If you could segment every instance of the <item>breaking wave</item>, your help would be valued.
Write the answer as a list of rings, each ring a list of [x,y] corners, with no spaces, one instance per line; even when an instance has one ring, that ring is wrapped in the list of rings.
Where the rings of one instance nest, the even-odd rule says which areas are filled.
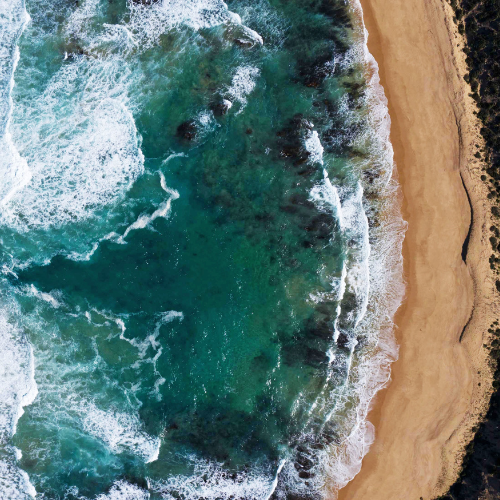
[[[60,225],[88,218],[94,210],[116,202],[131,186],[144,170],[144,161],[134,120],[126,106],[124,98],[110,96],[108,78],[109,66],[98,64],[89,66],[81,60],[61,68],[39,99],[32,103],[21,119],[14,122],[14,142],[21,145],[20,152],[30,167],[32,179],[5,202],[1,216],[5,224],[14,225],[18,230],[26,231],[32,228]],[[60,102],[68,102],[67,96],[83,91],[83,101],[69,101],[69,105],[62,107]],[[84,84],[81,77],[89,77],[91,81]]]
[[[333,496],[359,472],[362,460],[376,436],[373,424],[367,420],[374,396],[390,381],[390,365],[398,358],[398,348],[395,340],[393,318],[402,301],[404,294],[402,247],[406,225],[400,213],[401,196],[390,138],[390,119],[385,95],[379,79],[377,63],[367,48],[368,33],[364,26],[361,6],[357,0],[352,1],[352,13],[358,20],[357,41],[349,56],[362,62],[368,85],[365,100],[368,111],[368,126],[359,140],[368,140],[370,157],[373,164],[364,179],[365,189],[377,194],[375,199],[361,196],[361,190],[350,201],[350,206],[344,213],[344,217],[364,227],[361,250],[365,256],[357,262],[352,282],[354,287],[364,289],[361,309],[356,321],[357,338],[364,344],[358,356],[354,350],[348,384],[350,393],[343,405],[342,411],[349,415],[339,444],[333,447],[322,457],[326,476],[331,480],[327,484],[327,492]]]
[[[145,170],[145,159],[133,112],[138,104],[129,97],[133,71],[123,55],[153,47],[167,30],[180,26],[196,31],[217,27],[244,49],[262,45],[264,40],[221,0],[198,0],[127,3],[129,18],[125,24],[92,26],[100,5],[97,0],[87,0],[68,18],[65,35],[80,40],[76,51],[64,53],[65,64],[56,72],[44,90],[25,108],[12,109],[13,74],[20,56],[16,43],[28,19],[23,2],[0,2],[2,46],[9,48],[2,56],[0,78],[1,148],[5,153],[0,161],[2,179],[0,223],[21,233],[86,222],[103,208],[119,206]],[[390,121],[375,62],[366,47],[367,34],[361,23],[356,34],[358,41],[342,60],[329,61],[328,68],[332,75],[341,65],[361,64],[369,82],[365,99],[367,126],[362,134],[350,138],[369,150],[369,160],[360,160],[349,165],[362,179],[348,186],[336,186],[325,169],[324,149],[318,131],[309,129],[302,139],[308,163],[322,171],[322,178],[309,192],[310,199],[322,212],[332,214],[339,224],[339,236],[349,243],[341,273],[325,277],[331,291],[309,296],[315,304],[327,298],[338,302],[333,341],[338,345],[344,341],[344,354],[330,349],[327,381],[310,409],[304,440],[314,413],[323,417],[322,430],[337,416],[341,417],[330,445],[313,453],[320,458],[310,470],[320,473],[308,483],[320,487],[327,477],[327,493],[332,496],[359,471],[362,460],[374,438],[374,429],[367,417],[374,394],[390,380],[390,363],[397,358],[392,319],[403,295],[401,246],[405,228],[399,210],[399,192],[389,136]],[[165,479],[148,479],[148,489],[166,499],[284,498],[284,491],[306,492],[291,456],[267,469],[248,471],[230,477],[222,464],[193,457],[182,458],[192,465],[193,475],[173,475]],[[26,473],[17,468],[18,452],[9,444],[24,406],[31,404],[36,396],[33,353],[24,335],[6,314],[0,318],[2,373],[0,441],[7,451],[0,461],[0,488],[12,495],[36,495]],[[113,409],[101,410],[96,402],[73,402],[83,430],[101,442],[115,454],[132,454],[149,464],[159,459],[161,439],[148,433],[136,413]],[[151,210],[127,214],[127,225],[121,220],[121,235],[103,226],[93,236],[89,252],[66,252],[73,261],[90,261],[102,242],[126,243],[131,232],[151,228],[154,220],[171,216],[172,202],[180,198],[179,192],[167,186],[165,175],[158,170],[164,199]],[[161,401],[160,387],[165,381],[156,366],[163,349],[159,340],[162,325],[185,319],[182,312],[172,310],[155,317],[155,326],[143,340],[127,337],[125,323],[120,317],[94,310],[86,316],[91,327],[94,313],[115,324],[119,337],[137,349],[136,369],[144,362],[152,365],[155,383],[151,396]],[[239,116],[245,108],[262,72],[252,64],[238,65],[221,94],[228,109],[237,102]],[[120,479],[107,492],[96,497],[100,500],[143,500],[151,494],[143,488]],[[55,296],[32,287],[26,293],[54,308],[64,307]],[[197,121],[206,137],[218,126],[212,114],[198,111]],[[348,381],[333,390],[336,372],[344,370]],[[346,119],[356,119],[345,101],[342,110]],[[353,14],[362,17],[360,5],[352,4]],[[182,152],[164,159],[162,167],[174,156],[188,156]]]
[[[92,402],[84,406],[82,412],[85,416],[83,418],[83,429],[87,432],[102,440],[115,453],[120,453],[124,451],[138,455],[147,463],[157,460],[160,447],[160,438],[149,436],[141,427],[141,423],[138,417],[128,413],[105,411],[98,408]]]

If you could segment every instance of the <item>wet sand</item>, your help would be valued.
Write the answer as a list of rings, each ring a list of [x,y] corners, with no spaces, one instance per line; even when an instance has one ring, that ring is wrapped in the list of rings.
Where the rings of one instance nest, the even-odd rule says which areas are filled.
[[[368,47],[379,65],[381,83],[388,99],[391,122],[391,139],[403,194],[403,215],[408,224],[403,250],[406,282],[406,297],[396,316],[396,335],[400,350],[398,361],[393,364],[390,385],[376,396],[369,419],[376,427],[375,441],[363,461],[361,471],[339,494],[340,499],[427,500],[445,492],[457,477],[465,445],[472,438],[471,428],[484,413],[491,389],[491,376],[483,343],[487,338],[487,329],[498,310],[498,300],[488,262],[491,251],[489,244],[490,209],[486,197],[488,191],[480,179],[482,164],[473,156],[475,143],[481,145],[472,100],[463,78],[466,69],[459,36],[453,23],[451,8],[441,0],[361,0],[366,28],[369,32]],[[471,206],[474,221],[471,227]]]

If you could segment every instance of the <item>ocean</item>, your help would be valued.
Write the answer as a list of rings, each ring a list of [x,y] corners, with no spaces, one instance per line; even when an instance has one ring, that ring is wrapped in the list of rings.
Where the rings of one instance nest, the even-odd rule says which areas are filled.
[[[390,121],[375,62],[367,51],[360,4],[339,0],[74,0],[0,0],[0,461],[0,499],[260,499],[329,499],[357,473],[375,433],[366,417],[374,393],[388,381],[391,362],[397,358],[392,319],[403,295],[401,244],[406,226],[399,212],[400,196],[389,137]]]

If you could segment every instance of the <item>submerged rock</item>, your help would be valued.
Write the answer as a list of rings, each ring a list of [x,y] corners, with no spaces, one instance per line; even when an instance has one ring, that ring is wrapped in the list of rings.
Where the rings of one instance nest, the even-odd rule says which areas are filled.
[[[307,470],[311,469],[315,464],[315,463],[311,458],[311,457],[307,455],[303,452],[299,452],[297,455],[295,464],[296,468]]]
[[[248,40],[238,38],[234,40],[234,43],[240,47],[245,48],[251,48],[255,46],[255,42]]]
[[[344,349],[348,348],[350,344],[350,340],[348,336],[345,333],[341,332],[338,337],[336,343],[339,348]]]
[[[335,70],[335,66],[332,53],[329,50],[327,53],[311,61],[305,61],[301,63],[299,71],[299,77],[304,86],[314,88],[319,88],[326,78],[333,76]]]
[[[301,114],[297,114],[290,119],[285,127],[277,132],[279,153],[279,158],[292,161],[294,167],[299,167],[309,161],[311,154],[305,147],[305,138],[309,136],[314,128],[313,123],[308,120]],[[299,175],[304,176],[310,175],[317,170],[311,166],[299,171]]]
[[[290,198],[290,202],[294,205],[298,205],[305,208],[312,210],[316,210],[316,207],[314,203],[304,194],[294,193]]]
[[[133,0],[131,1],[135,4],[141,5],[148,6],[156,4],[161,3],[161,0]]]
[[[320,239],[326,239],[330,238],[337,224],[337,221],[333,215],[325,213],[320,213],[308,222],[304,229],[308,232],[313,234],[315,238]]]
[[[334,20],[337,25],[340,24],[347,28],[352,28],[352,19],[348,8],[344,2],[337,2],[330,0],[323,0],[320,5],[318,10],[324,15],[329,17]]]
[[[255,31],[245,26],[239,22],[233,24],[228,31],[229,36],[233,37],[233,42],[238,46],[244,49],[251,49],[256,46],[263,45],[263,40],[261,36]]]
[[[305,331],[308,338],[319,338],[325,340],[329,340],[333,338],[333,334],[334,330],[333,326],[329,317],[323,319],[315,318],[310,318],[306,323]]]
[[[178,137],[187,141],[192,141],[196,139],[198,134],[198,127],[197,123],[193,120],[189,120],[180,124],[177,128],[177,137]]]
[[[227,113],[231,108],[233,104],[232,103],[232,102],[226,99],[222,99],[222,100],[218,102],[212,103],[210,107],[215,116],[219,117],[227,114]]]

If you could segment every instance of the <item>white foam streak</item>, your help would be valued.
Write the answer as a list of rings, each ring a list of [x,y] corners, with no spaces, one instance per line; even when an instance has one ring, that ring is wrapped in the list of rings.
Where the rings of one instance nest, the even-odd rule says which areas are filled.
[[[0,181],[1,185],[0,192],[0,207],[9,203],[13,197],[29,183],[32,177],[32,174],[25,160],[19,154],[12,141],[11,133],[7,132],[0,139],[0,149],[1,153],[0,164]]]
[[[240,473],[237,480],[230,478],[221,464],[199,460],[194,457],[189,457],[193,460],[194,470],[190,476],[181,475],[171,476],[167,479],[149,481],[150,490],[161,495],[164,500],[174,500],[179,498],[192,499],[204,498],[206,500],[225,500],[246,498],[257,499],[268,499],[274,486],[275,477],[265,473]]]
[[[113,485],[108,493],[99,495],[96,498],[96,500],[148,500],[150,497],[150,493],[142,489],[137,486],[131,484],[124,481],[118,481]]]
[[[340,280],[339,278],[339,283],[337,287],[339,291],[337,300],[339,302],[336,309],[337,314],[334,323],[334,340],[336,343],[339,337],[340,331],[338,325],[341,312],[341,304],[345,294],[346,289],[347,267],[346,261],[343,264]],[[333,283],[334,289],[336,284],[337,283]],[[334,361],[331,358],[330,362]]]
[[[279,476],[286,462],[286,460],[281,460],[281,461],[279,465],[269,493],[265,500],[270,500],[274,493],[278,484],[278,482]]]
[[[141,457],[146,464],[154,461],[158,458],[160,445],[161,443],[159,438],[151,436],[145,432],[139,419],[136,415],[128,413],[122,413],[110,410],[106,411],[100,409],[93,403],[83,404],[81,411],[83,415],[83,427],[85,431],[101,440],[115,453],[129,452]]]
[[[97,107],[89,102],[89,111],[85,110],[85,102],[76,110],[63,110],[64,116],[57,116],[62,111],[53,109],[59,104],[53,100],[59,92],[61,83],[66,80],[69,87],[81,68],[77,67],[63,70],[38,105],[38,128],[18,129],[16,134],[33,171],[33,176],[29,185],[10,199],[1,216],[4,221],[20,230],[38,226],[46,228],[89,218],[94,210],[113,203],[120,199],[143,170],[144,161],[133,117],[123,102],[117,99],[105,97],[97,101]],[[47,138],[46,129],[51,130]],[[18,127],[24,126],[19,122]]]
[[[355,315],[354,320],[354,328],[356,328],[365,315],[368,303],[370,282],[370,276],[369,259],[370,255],[369,232],[368,220],[363,205],[363,188],[359,182],[356,191],[350,196],[347,199],[342,206],[341,215],[341,226],[343,230],[350,242],[350,246],[348,258],[348,269],[346,277],[346,288],[356,296],[360,305],[352,314]]]
[[[310,153],[309,162],[314,163],[318,163],[323,165],[323,155],[324,149],[319,138],[318,132],[314,130],[304,141],[306,150]]]
[[[33,284],[29,286],[28,291],[29,294],[42,300],[48,303],[54,308],[59,308],[61,304],[60,303],[54,296],[49,293],[39,291]]]
[[[5,311],[0,311],[0,378],[2,382],[0,386],[0,446],[9,452],[10,457],[5,458],[0,461],[0,486],[2,493],[9,492],[9,496],[3,498],[21,499],[28,495],[34,496],[34,487],[29,483],[28,476],[16,467],[17,455],[14,449],[9,446],[10,439],[16,431],[16,425],[23,412],[23,407],[31,404],[37,396],[37,387],[34,377],[34,359],[31,346],[23,336],[22,332],[17,329],[9,320]]]
[[[125,240],[129,233],[134,230],[143,229],[149,226],[155,220],[160,217],[168,218],[171,210],[171,202],[179,198],[179,193],[175,190],[169,188],[166,184],[165,178],[163,173],[159,171],[161,185],[163,190],[170,195],[168,199],[161,203],[158,209],[157,209],[150,215],[143,214],[125,230],[124,234],[117,239],[117,243],[125,243]]]
[[[152,364],[154,373],[156,377],[154,388],[150,393],[155,396],[158,402],[162,400],[162,396],[160,392],[160,386],[164,384],[166,380],[159,372],[157,368],[158,359],[162,355],[163,349],[158,339],[161,327],[175,320],[183,321],[184,317],[184,313],[177,311],[169,311],[160,313],[153,332],[147,335],[145,339],[128,338],[125,336],[126,328],[125,324],[122,319],[108,316],[102,313],[107,318],[115,321],[121,330],[120,338],[135,347],[138,351],[139,358],[132,366],[132,368],[139,368],[144,363],[148,363]],[[151,347],[155,354],[150,358],[146,358],[146,353]]]
[[[180,152],[182,153],[174,153],[169,155],[166,159],[162,161],[162,166],[166,165],[169,162],[175,158],[180,157],[187,157],[187,154]]]
[[[230,32],[235,31],[253,44],[262,44],[263,41],[259,34],[247,27],[242,25],[240,16],[230,11],[223,0],[186,0],[182,2],[175,0],[163,0],[152,5],[142,5],[129,0],[130,18],[129,27],[132,32],[143,48],[147,48],[157,43],[161,35],[171,29],[185,26],[197,31],[203,28],[210,28],[216,26],[225,25]]]
[[[323,182],[315,185],[311,190],[310,195],[310,199],[315,202],[318,207],[319,208],[324,211],[332,211],[339,222],[340,228],[344,230],[344,219],[338,189],[331,183],[326,169],[323,169]]]
[[[9,202],[11,198],[31,180],[31,173],[26,162],[19,154],[12,141],[10,126],[13,106],[12,97],[12,92],[14,85],[14,75],[20,56],[17,41],[29,20],[29,17],[24,7],[24,2],[20,0],[15,1],[1,0],[0,5],[0,187],[0,206]]]
[[[226,96],[230,102],[236,101],[240,103],[241,107],[236,114],[241,113],[247,102],[247,97],[253,90],[256,84],[255,79],[259,76],[260,72],[258,68],[251,66],[239,66],[232,79],[231,85],[226,89]]]
[[[116,318],[115,320],[122,330],[120,336],[121,339],[126,341],[138,349],[140,359],[144,358],[149,347],[153,347],[153,350],[161,352],[161,348],[157,338],[159,335],[161,326],[169,323],[177,319],[182,322],[184,318],[184,313],[177,311],[168,311],[160,314],[153,333],[148,335],[144,340],[130,339],[125,336],[126,327],[122,320]],[[154,362],[158,358],[155,357]]]
[[[359,41],[345,60],[345,64],[357,61],[364,65],[368,83],[364,98],[366,107],[369,111],[368,125],[359,139],[361,147],[369,147],[366,164],[360,167],[373,173],[372,182],[367,184],[372,192],[376,190],[379,196],[374,202],[363,200],[361,186],[342,203],[342,215],[345,227],[358,228],[354,244],[359,260],[350,276],[346,276],[346,286],[370,295],[362,298],[361,308],[355,321],[357,338],[363,339],[364,347],[358,352],[354,349],[349,360],[349,378],[340,398],[336,395],[337,399],[332,414],[344,414],[344,424],[336,430],[341,438],[340,444],[331,447],[323,456],[323,465],[327,478],[325,496],[336,499],[338,490],[347,484],[360,470],[362,460],[374,439],[374,426],[366,420],[373,397],[390,380],[390,364],[397,358],[398,350],[394,337],[392,320],[404,294],[404,284],[402,278],[402,256],[401,249],[406,227],[400,212],[400,193],[396,178],[392,146],[389,139],[390,125],[386,97],[380,84],[377,65],[367,48],[367,33],[362,22],[356,34]],[[362,19],[362,10],[358,0],[352,0],[353,15]],[[367,213],[376,223],[369,230]]]
[[[119,233],[111,232],[106,235],[93,244],[91,250],[85,253],[79,253],[74,251],[68,254],[66,258],[76,261],[89,261],[91,257],[92,257],[99,247],[99,246],[103,241],[112,240],[117,241],[120,237]]]
[[[259,33],[247,27],[242,25],[241,30],[243,35],[243,40],[245,40],[245,38],[250,40],[255,44],[263,45],[263,40]],[[238,15],[239,20],[239,24],[241,24],[241,17],[240,19]]]

